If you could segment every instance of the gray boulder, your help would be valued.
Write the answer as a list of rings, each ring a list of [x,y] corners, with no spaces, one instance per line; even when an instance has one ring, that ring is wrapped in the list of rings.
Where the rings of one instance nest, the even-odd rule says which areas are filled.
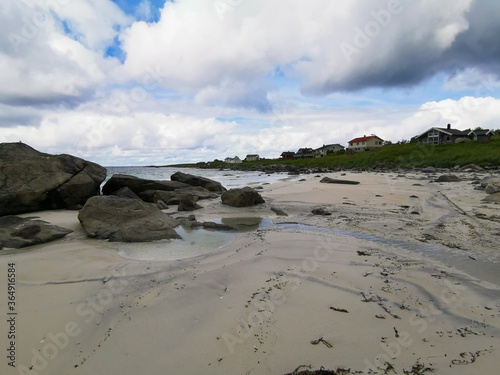
[[[489,194],[492,194],[497,192],[500,191],[500,177],[498,176],[488,176],[484,178],[483,178],[480,183],[482,187],[484,187],[486,192]]]
[[[111,196],[99,196],[89,199],[79,214],[78,218],[84,229],[90,237],[94,237],[111,241],[128,242],[144,242],[165,239],[170,239],[181,238],[173,228],[179,225],[180,222],[170,217],[164,213],[156,206],[139,200],[121,197]]]
[[[488,194],[493,194],[499,192],[500,192],[500,184],[498,185],[492,184],[488,184],[485,189],[485,192]]]
[[[173,191],[182,188],[189,187],[189,185],[180,182],[174,181],[149,180],[140,178],[133,176],[121,174],[115,174],[107,181],[102,190],[104,195],[110,195],[114,192],[124,187],[127,187],[136,194],[139,195],[143,192],[149,190],[153,191],[157,190],[168,191]]]
[[[184,196],[179,200],[178,207],[178,211],[192,211],[203,208],[199,205],[196,202],[196,200],[192,195],[188,194],[184,194]]]
[[[69,155],[52,155],[40,152],[23,143],[2,143],[0,147],[0,216],[52,209],[79,208],[91,197],[99,194],[100,185],[106,176],[106,169],[100,165]]]
[[[6,216],[0,217],[0,250],[2,247],[11,248],[20,248],[45,243],[61,238],[72,232],[72,230],[53,225],[45,221],[8,215]]]
[[[239,207],[245,207],[260,204],[265,202],[261,195],[253,189],[249,187],[231,189],[223,193],[221,196],[222,203],[230,206]]]
[[[205,188],[200,186],[195,186],[197,187],[191,187],[179,189],[175,189],[175,193],[184,194],[190,194],[194,196],[197,200],[208,199],[213,199],[218,197],[218,194],[212,192]]]
[[[112,193],[111,195],[132,199],[136,199],[141,200],[141,198],[131,190],[127,187],[124,187]]]
[[[177,172],[171,175],[171,180],[181,182],[193,186],[199,186],[204,188],[212,192],[221,193],[225,192],[227,190],[218,182],[207,178],[184,173],[182,172]]]
[[[438,177],[434,182],[458,182],[462,180],[458,177],[459,176],[454,175],[442,175]]]

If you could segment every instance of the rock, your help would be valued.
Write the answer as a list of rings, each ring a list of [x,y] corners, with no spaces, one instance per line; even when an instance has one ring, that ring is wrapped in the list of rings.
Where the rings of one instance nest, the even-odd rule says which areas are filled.
[[[94,237],[111,241],[130,242],[144,242],[165,239],[170,239],[181,238],[173,228],[179,225],[180,222],[170,217],[164,213],[156,206],[139,200],[114,196],[97,196],[89,199],[79,214],[78,218],[84,229],[90,237]]]
[[[195,199],[192,195],[188,194],[184,194],[184,197],[181,198],[178,204],[178,211],[193,211],[198,209],[203,208],[203,207],[197,204]]]
[[[424,173],[434,173],[436,172],[436,168],[432,167],[426,167],[421,170]]]
[[[193,228],[197,228],[201,227],[205,229],[218,230],[230,231],[234,231],[236,229],[233,227],[228,225],[216,223],[214,222],[199,222],[195,221],[189,225]]]
[[[488,194],[493,194],[499,192],[500,192],[500,185],[495,185],[490,183],[486,186],[485,191]]]
[[[141,200],[141,198],[131,190],[127,187],[124,187],[112,193],[111,195],[132,199],[136,199]]]
[[[312,214],[316,215],[327,216],[331,215],[331,212],[327,211],[325,208],[319,207],[321,208],[316,208],[311,211],[312,213]]]
[[[500,177],[496,176],[490,176],[483,178],[480,183],[482,187],[484,187],[487,192],[490,191],[489,195],[490,194],[500,191]]]
[[[156,203],[157,207],[161,210],[165,210],[169,208],[167,204],[161,200],[158,200]]]
[[[153,191],[157,190],[166,191],[172,191],[190,186],[181,182],[164,180],[166,181],[144,179],[133,176],[120,174],[115,174],[107,181],[102,190],[103,194],[110,195],[114,192],[124,187],[127,187],[136,194],[140,196],[144,192],[149,190]]]
[[[288,216],[288,214],[282,210],[277,207],[273,206],[270,209],[274,212],[279,216]]]
[[[69,155],[52,155],[40,152],[23,143],[1,143],[0,148],[0,216],[52,209],[74,208],[84,204],[88,198],[99,194],[100,185],[106,176],[106,169],[100,165]]]
[[[203,187],[199,186],[194,186],[196,187],[190,187],[179,189],[177,189],[173,192],[180,194],[190,194],[196,198],[197,200],[206,199],[213,199],[218,197],[218,194],[214,193]]]
[[[463,172],[481,172],[485,170],[481,167],[477,165],[473,164],[469,164],[460,168],[460,171]]]
[[[230,206],[239,207],[245,207],[260,204],[265,202],[259,193],[253,189],[249,187],[242,188],[238,188],[232,189],[223,193],[221,197],[222,203]]]
[[[484,202],[487,202],[500,203],[500,192],[496,192],[498,193],[494,193],[488,196],[481,200]]]
[[[438,177],[434,182],[458,182],[462,180],[458,177],[459,176],[454,175],[442,175]]]
[[[213,192],[222,193],[227,190],[218,182],[207,178],[184,173],[182,172],[177,172],[171,175],[171,180],[181,182],[193,186],[199,186]]]
[[[0,244],[8,248],[20,248],[45,243],[61,238],[74,231],[62,227],[56,226],[44,221],[7,215],[7,216],[0,217]]]
[[[343,184],[349,184],[353,185],[358,184],[361,182],[349,180],[334,179],[329,177],[325,177],[319,181],[322,183]]]

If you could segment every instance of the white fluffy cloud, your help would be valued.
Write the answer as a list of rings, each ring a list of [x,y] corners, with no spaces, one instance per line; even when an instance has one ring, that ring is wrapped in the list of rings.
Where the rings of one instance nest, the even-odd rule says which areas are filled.
[[[114,26],[127,24],[131,21],[109,0],[102,1],[96,0],[80,1],[56,0],[49,1],[35,0],[27,0],[21,1],[7,0],[2,2],[2,8],[0,14],[0,68],[3,73],[0,86],[0,101],[17,105],[54,103],[58,105],[65,102],[78,101],[85,97],[97,86],[107,83],[106,78],[117,66],[116,62],[104,57],[103,48],[111,43],[117,34]]]
[[[289,76],[299,78],[306,92],[319,93],[331,92],[340,89],[354,89],[368,86],[403,85],[418,81],[428,74],[424,68],[438,59],[469,26],[466,16],[473,0],[447,0],[443,3],[376,0],[368,3],[360,0],[340,3],[327,0],[302,1],[296,0],[242,1],[230,2],[221,10],[214,5],[222,2],[209,2],[201,0],[166,3],[158,23],[137,22],[121,36],[127,56],[124,68],[127,73],[140,79],[152,67],[160,67],[163,85],[197,93],[200,100],[230,102],[227,93],[235,92],[236,99],[244,96],[239,86],[252,82],[245,96],[252,98],[259,94],[265,98],[266,90],[256,89],[255,85],[263,85],[278,67]]]

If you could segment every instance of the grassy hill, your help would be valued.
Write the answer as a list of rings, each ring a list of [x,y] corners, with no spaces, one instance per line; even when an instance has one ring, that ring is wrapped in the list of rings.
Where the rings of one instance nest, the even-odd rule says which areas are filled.
[[[242,169],[277,164],[308,168],[326,168],[337,167],[367,169],[376,166],[391,168],[407,168],[431,166],[439,168],[449,168],[457,165],[462,166],[469,164],[474,164],[484,167],[500,167],[500,136],[494,136],[491,142],[487,143],[480,142],[440,145],[421,145],[416,143],[387,145],[379,149],[367,151],[350,155],[333,155],[320,158],[291,160],[271,159],[266,159],[253,162],[245,162],[241,164],[228,164],[218,161],[205,163],[174,165],[178,167],[196,167],[215,168],[224,167]]]

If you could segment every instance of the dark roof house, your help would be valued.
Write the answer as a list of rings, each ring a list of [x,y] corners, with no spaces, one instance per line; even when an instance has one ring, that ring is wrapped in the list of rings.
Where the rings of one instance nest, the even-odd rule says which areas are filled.
[[[296,153],[294,156],[294,158],[313,158],[314,156],[314,150],[311,148],[300,148]]]
[[[494,134],[494,130],[484,129],[480,129],[478,130],[473,130],[471,131],[467,134],[468,138],[474,141],[478,141],[489,142]]]
[[[455,143],[457,139],[462,138],[468,138],[468,132],[456,129],[452,129],[449,123],[446,128],[433,127],[421,134],[412,138],[417,140],[418,143],[427,144],[438,144]]]

